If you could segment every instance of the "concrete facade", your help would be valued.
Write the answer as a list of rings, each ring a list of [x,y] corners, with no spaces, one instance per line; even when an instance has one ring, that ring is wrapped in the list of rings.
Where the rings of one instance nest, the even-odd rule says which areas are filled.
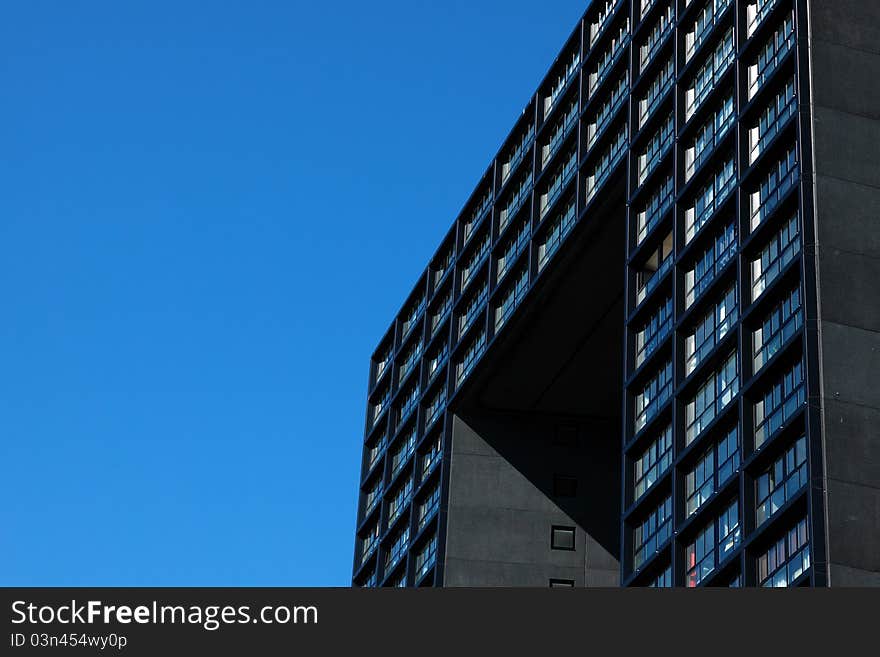
[[[829,581],[831,585],[880,585],[880,365],[880,81],[880,3],[856,0],[810,1],[810,43],[815,184],[815,254],[818,285],[817,327],[820,348],[822,428],[824,444]]]

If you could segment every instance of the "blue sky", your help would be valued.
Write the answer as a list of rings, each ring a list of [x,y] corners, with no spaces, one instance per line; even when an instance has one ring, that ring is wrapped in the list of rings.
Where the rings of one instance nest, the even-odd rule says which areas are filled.
[[[388,1],[319,3],[291,1],[165,2],[31,1],[5,4],[0,22],[0,292],[0,585],[165,585],[344,586],[349,584],[369,355],[587,4],[581,0]]]

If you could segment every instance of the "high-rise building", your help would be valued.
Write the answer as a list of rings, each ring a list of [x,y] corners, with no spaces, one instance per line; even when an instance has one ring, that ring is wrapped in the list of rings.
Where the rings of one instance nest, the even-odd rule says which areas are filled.
[[[809,586],[880,584],[880,4],[874,0],[593,0],[372,355],[353,575],[356,586]]]

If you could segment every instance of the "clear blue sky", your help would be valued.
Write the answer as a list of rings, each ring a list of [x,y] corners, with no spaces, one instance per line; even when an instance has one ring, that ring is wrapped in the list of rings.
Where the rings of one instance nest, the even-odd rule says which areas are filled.
[[[349,585],[369,354],[587,4],[582,0],[481,0],[338,2],[259,1],[209,2],[30,1],[4,4],[0,18],[0,318],[0,585]]]

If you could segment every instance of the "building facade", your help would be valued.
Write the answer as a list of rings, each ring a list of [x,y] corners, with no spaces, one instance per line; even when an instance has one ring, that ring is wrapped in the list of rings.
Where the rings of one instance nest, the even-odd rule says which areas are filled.
[[[371,358],[353,576],[355,586],[811,586],[880,584],[880,231],[880,5],[873,0],[593,0]]]

